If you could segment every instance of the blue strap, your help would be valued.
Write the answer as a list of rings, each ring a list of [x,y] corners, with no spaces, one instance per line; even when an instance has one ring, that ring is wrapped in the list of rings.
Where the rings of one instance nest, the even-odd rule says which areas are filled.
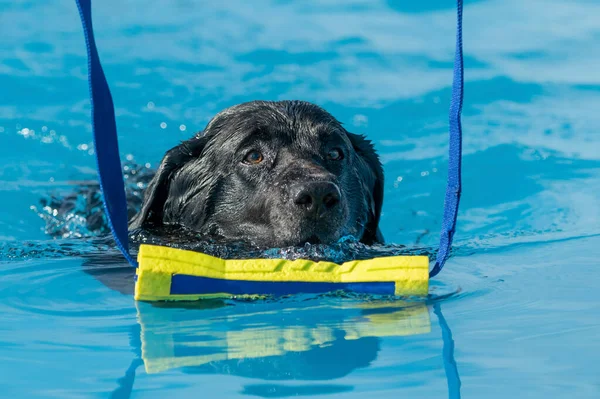
[[[129,255],[128,234],[128,220],[127,207],[122,170],[119,153],[113,101],[99,58],[94,38],[91,14],[91,0],[76,0],[85,34],[88,58],[88,68],[92,115],[92,125],[98,174],[106,216],[115,240],[118,247],[130,264],[137,267],[137,262]]]
[[[456,44],[452,93],[449,116],[449,147],[448,178],[445,199],[444,210],[440,243],[435,266],[430,272],[430,277],[434,277],[442,270],[450,251],[455,230],[461,191],[461,164],[462,142],[461,114],[463,102],[463,88],[464,84],[463,73],[462,28],[462,22],[463,0],[457,0],[457,19]]]

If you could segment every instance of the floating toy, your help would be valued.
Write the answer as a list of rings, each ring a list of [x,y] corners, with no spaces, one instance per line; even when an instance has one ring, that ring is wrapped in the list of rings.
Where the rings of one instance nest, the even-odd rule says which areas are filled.
[[[138,255],[139,263],[135,293],[135,299],[148,301],[159,300],[191,300],[234,296],[239,297],[270,294],[322,293],[339,290],[384,295],[426,295],[428,291],[428,275],[429,261],[427,256],[403,256],[385,257],[359,261],[350,261],[340,265],[329,262],[316,262],[307,260],[261,259],[226,260],[197,252],[160,246],[142,245]]]
[[[226,260],[192,251],[142,244],[136,261],[129,253],[127,207],[118,145],[113,100],[100,61],[94,38],[91,14],[91,0],[76,0],[78,6],[86,40],[94,142],[100,184],[106,215],[117,246],[131,265],[137,267],[135,299],[145,301],[170,300],[195,300],[204,298],[275,295],[303,293],[319,293],[342,290],[351,292],[396,295],[427,295],[429,278],[438,274],[442,269],[449,254],[455,229],[461,189],[461,115],[463,99],[462,10],[462,0],[457,0],[457,29],[449,131],[449,167],[440,245],[434,266],[429,272],[429,259],[423,256],[397,256],[347,262],[341,265],[328,262],[315,262],[308,260],[262,259]]]

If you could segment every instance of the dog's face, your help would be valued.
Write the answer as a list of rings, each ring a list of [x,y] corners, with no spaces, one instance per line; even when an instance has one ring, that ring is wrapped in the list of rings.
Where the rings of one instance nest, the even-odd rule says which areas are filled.
[[[352,236],[365,243],[383,242],[378,225],[383,196],[383,172],[377,156],[370,142],[346,131],[336,119],[324,110],[310,103],[284,101],[280,102],[253,102],[237,105],[219,113],[200,134],[167,152],[154,178],[146,190],[143,207],[130,226],[135,228],[147,225],[177,224],[211,237],[247,242],[263,247],[277,247],[316,243],[332,243],[345,236]]]

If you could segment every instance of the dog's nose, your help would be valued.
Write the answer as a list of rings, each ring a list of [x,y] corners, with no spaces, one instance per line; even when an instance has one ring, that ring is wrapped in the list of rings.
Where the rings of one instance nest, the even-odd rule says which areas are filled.
[[[314,182],[304,183],[293,188],[292,197],[294,204],[303,211],[308,214],[313,214],[319,217],[323,217],[326,213],[336,207],[340,201],[340,192],[338,186],[331,182],[316,181],[318,182]]]

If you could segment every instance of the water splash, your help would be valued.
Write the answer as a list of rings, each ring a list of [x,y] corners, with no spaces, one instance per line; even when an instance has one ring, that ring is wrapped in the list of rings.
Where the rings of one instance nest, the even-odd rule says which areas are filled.
[[[78,182],[72,193],[51,193],[40,199],[39,207],[34,205],[30,207],[41,218],[45,221],[45,233],[54,238],[71,238],[94,237],[106,235],[110,233],[102,202],[100,187],[97,181]],[[141,207],[144,191],[154,174],[149,164],[141,165],[136,164],[129,156],[123,167],[123,172],[128,208],[128,215],[130,219],[138,212]]]
[[[208,239],[194,232],[174,226],[166,226],[159,229],[140,229],[132,232],[130,239],[134,244],[134,251],[140,243],[159,245],[200,252],[225,259],[272,258],[293,260],[298,259],[310,259],[316,261],[328,261],[338,263],[354,260],[362,260],[377,257],[404,255],[431,255],[433,249],[425,247],[409,247],[402,245],[389,244],[383,245],[366,245],[354,239],[350,240],[346,237],[333,244],[313,244],[307,243],[301,246],[294,246],[278,248],[261,248],[248,243],[220,241]]]

